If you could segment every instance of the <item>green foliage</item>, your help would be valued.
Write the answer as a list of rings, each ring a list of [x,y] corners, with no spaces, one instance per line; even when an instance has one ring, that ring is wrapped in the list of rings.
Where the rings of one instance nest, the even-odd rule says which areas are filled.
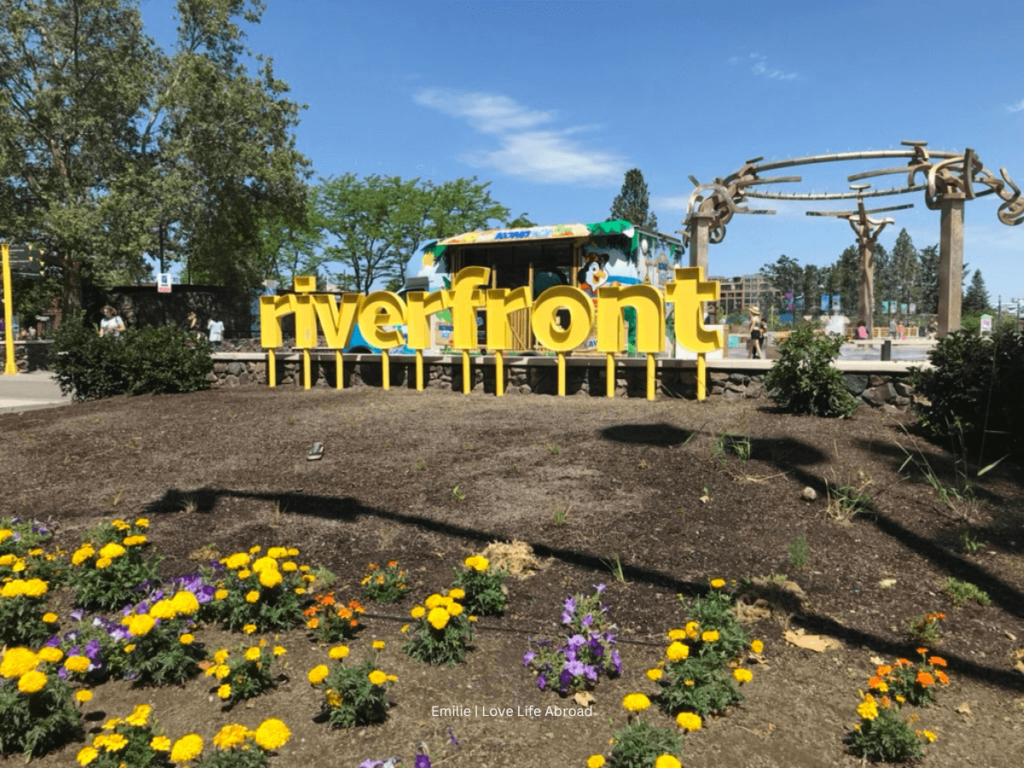
[[[996,329],[990,338],[982,339],[978,335],[962,330],[949,334],[928,354],[932,368],[915,370],[913,384],[922,399],[914,403],[920,424],[934,435],[955,438],[961,434],[974,444],[983,438],[985,429],[999,430],[1008,450],[1020,457],[1024,453],[1024,400],[1018,395],[1024,377],[1024,333],[1014,330]]]
[[[790,564],[795,568],[800,569],[804,568],[808,565],[810,556],[808,544],[804,535],[800,535],[796,539],[787,549]]]
[[[655,727],[642,718],[633,718],[628,724],[614,733],[609,768],[652,768],[660,755],[670,754],[678,758],[681,754],[683,739],[682,735],[669,729]]]
[[[75,706],[71,687],[56,674],[57,669],[46,669],[46,685],[36,693],[22,693],[18,687],[18,679],[0,679],[0,756],[21,751],[28,757],[39,756],[81,736],[82,731],[79,713]]]
[[[367,566],[367,572],[361,583],[363,587],[364,595],[375,602],[385,604],[393,603],[402,599],[410,590],[407,571],[399,568],[397,561],[389,561],[386,567],[382,568],[372,563]]]
[[[462,569],[455,568],[454,586],[464,591],[465,595],[461,602],[471,614],[488,616],[504,614],[507,602],[507,597],[504,582],[508,575],[506,570],[492,567],[488,560],[482,556],[477,555],[467,558]]]
[[[95,735],[90,746],[79,751],[80,756],[89,754],[86,750],[91,748],[97,752],[96,756],[88,765],[92,768],[120,768],[125,765],[134,768],[165,768],[168,764],[167,753],[153,749],[151,743],[155,734],[149,718],[151,710],[150,705],[139,705],[126,717],[116,718],[116,725]],[[77,762],[82,763],[82,756]]]
[[[962,532],[959,539],[961,551],[968,554],[975,554],[984,545],[972,537],[971,530]]]
[[[462,593],[453,591],[455,595],[443,596],[434,593],[421,605],[415,606],[411,611],[411,615],[417,622],[408,629],[409,640],[403,648],[404,652],[416,660],[431,664],[453,666],[464,660],[468,645],[475,637],[470,619],[456,597]]]
[[[940,637],[940,622],[945,621],[945,615],[940,612],[933,612],[928,614],[912,616],[908,621],[908,634],[913,638],[924,643],[931,645],[938,644]]]
[[[780,346],[780,357],[765,376],[765,384],[772,398],[782,407],[796,413],[803,413],[826,417],[850,417],[857,408],[857,401],[846,388],[841,372],[831,365],[843,341],[841,336],[817,336],[811,324],[798,326]]]
[[[692,655],[683,660],[667,663],[663,675],[657,682],[661,689],[657,699],[660,708],[671,714],[686,711],[693,712],[704,718],[728,708],[744,698],[732,677],[725,671],[719,658],[713,655]]]
[[[53,634],[53,628],[42,620],[47,611],[46,584],[40,580],[13,579],[4,583],[0,598],[0,646],[38,646]]]
[[[0,585],[9,579],[39,579],[46,582],[53,589],[63,581],[67,564],[59,549],[48,553],[44,548],[52,541],[52,532],[43,524],[38,521],[23,521],[17,518],[2,518],[0,522]]]
[[[972,600],[983,606],[987,606],[991,605],[991,600],[987,593],[971,583],[958,580],[952,577],[948,577],[943,587],[943,591],[952,601],[956,606],[961,606],[966,604]]]
[[[270,755],[256,744],[250,736],[241,746],[223,749],[217,749],[206,754],[195,768],[266,768],[270,763]]]
[[[947,666],[945,660],[936,656],[929,656],[926,648],[919,649],[921,661],[915,664],[905,659],[898,659],[887,674],[881,677],[888,687],[888,694],[897,701],[920,707],[926,707],[935,702],[937,685],[948,685],[949,679],[939,667]]]
[[[859,488],[851,485],[834,485],[826,482],[826,490],[828,501],[828,512],[835,520],[847,521],[860,514],[870,510],[872,502],[871,496],[862,492],[871,482],[865,478]]]
[[[716,459],[723,460],[730,454],[734,455],[744,462],[748,461],[751,456],[751,441],[749,436],[724,433],[715,438],[712,443],[712,458]]]
[[[147,558],[145,553],[149,546],[144,533],[147,526],[115,520],[87,533],[80,546],[72,555],[68,580],[76,606],[88,609],[116,610],[133,601],[136,588],[140,583],[158,580],[158,559],[154,557]]]
[[[226,649],[221,649],[213,655],[214,666],[206,670],[206,675],[212,675],[223,682],[217,692],[219,699],[231,705],[254,697],[277,686],[273,670],[277,657],[286,653],[282,646],[267,647],[265,639],[260,642],[232,653]]]
[[[964,295],[962,303],[962,312],[980,314],[989,311],[991,304],[989,295],[980,269],[976,269],[973,274],[970,285]]]
[[[55,349],[57,353],[53,366],[63,394],[71,393],[76,401],[85,401],[125,394],[192,392],[208,388],[207,376],[212,370],[209,343],[204,337],[199,339],[170,325],[128,330],[118,338],[111,336],[99,337],[95,329],[87,327],[78,316],[69,318],[55,334]]]
[[[610,213],[610,220],[624,220],[638,226],[653,230],[657,230],[657,218],[654,212],[649,211],[649,197],[647,184],[640,169],[634,168],[627,171],[619,194],[614,198]]]
[[[719,638],[711,643],[701,640],[698,644],[698,656],[717,659],[720,665],[740,654],[750,641],[749,633],[743,628],[736,615],[734,602],[732,596],[722,588],[714,588],[704,597],[694,598],[689,604],[680,596],[680,600],[687,609],[687,616],[698,625],[695,629],[702,634],[709,631],[718,632]]]
[[[288,570],[263,563],[264,567],[257,569],[266,558],[255,560],[251,571],[246,567],[228,571],[221,579],[222,587],[227,593],[222,599],[217,601],[217,617],[228,629],[239,630],[249,626],[255,626],[258,633],[290,629],[304,624],[303,609],[306,602],[305,594],[305,582],[299,570]]]
[[[358,600],[350,600],[346,606],[335,599],[334,592],[315,595],[313,604],[304,610],[303,615],[307,618],[306,625],[313,633],[317,640],[323,643],[330,643],[353,638],[362,628],[359,622],[359,615],[365,612]]]
[[[314,683],[314,687],[323,690],[324,697],[320,705],[322,713],[333,728],[348,728],[385,722],[389,705],[385,696],[395,681],[379,669],[375,652],[370,654],[360,665],[350,667],[339,661],[330,667],[328,674],[321,683]],[[379,682],[371,680],[373,675]]]
[[[896,708],[883,708],[878,711],[877,717],[870,719],[863,719],[848,741],[854,754],[871,760],[889,762],[903,762],[922,757],[921,741],[910,724],[903,719]]]

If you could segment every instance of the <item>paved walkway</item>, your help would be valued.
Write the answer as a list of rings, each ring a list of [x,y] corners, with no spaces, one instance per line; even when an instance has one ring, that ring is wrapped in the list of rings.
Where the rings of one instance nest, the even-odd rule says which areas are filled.
[[[64,397],[52,373],[43,371],[35,371],[13,375],[0,374],[0,414],[71,404],[71,396]]]

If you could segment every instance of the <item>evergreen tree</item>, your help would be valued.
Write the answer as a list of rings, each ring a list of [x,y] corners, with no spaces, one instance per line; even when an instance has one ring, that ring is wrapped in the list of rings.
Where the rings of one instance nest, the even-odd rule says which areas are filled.
[[[920,298],[918,312],[926,314],[936,314],[938,310],[938,305],[940,282],[940,257],[938,245],[933,245],[922,249],[920,253],[920,269],[919,282]]]
[[[901,304],[916,303],[919,298],[918,282],[920,270],[919,256],[910,236],[904,227],[899,233],[892,254],[891,262],[892,276],[896,295],[891,297],[897,300]]]
[[[657,219],[655,214],[649,211],[649,202],[648,189],[642,173],[637,167],[626,172],[623,184],[619,195],[613,200],[610,216],[612,220],[626,220],[637,226],[653,230],[657,230]]]
[[[860,265],[859,246],[849,246],[843,252],[832,268],[829,283],[831,293],[840,295],[842,303],[842,313],[848,316],[856,316],[859,307]]]
[[[980,269],[974,271],[970,286],[967,290],[962,302],[962,313],[979,314],[983,313],[990,308],[990,299]]]

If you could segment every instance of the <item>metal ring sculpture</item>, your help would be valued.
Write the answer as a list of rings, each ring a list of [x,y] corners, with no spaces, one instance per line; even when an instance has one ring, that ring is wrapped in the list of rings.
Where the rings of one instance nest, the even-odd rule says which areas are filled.
[[[718,244],[725,238],[726,226],[736,213],[773,214],[774,210],[748,208],[742,205],[750,199],[804,200],[831,200],[874,197],[924,191],[928,209],[939,210],[944,196],[963,196],[966,200],[997,193],[1003,201],[996,215],[1005,225],[1014,226],[1024,223],[1024,198],[1004,167],[1000,168],[1001,180],[985,168],[973,150],[968,148],[962,153],[946,151],[929,151],[925,142],[904,142],[905,149],[824,154],[767,163],[760,157],[749,160],[734,174],[703,184],[690,177],[695,186],[689,197],[683,235],[685,245],[689,246],[693,222],[698,218],[710,218],[709,241]],[[753,188],[762,185],[802,181],[800,176],[762,178],[760,174],[780,169],[819,163],[907,157],[908,161],[904,166],[869,171],[848,176],[850,182],[879,176],[907,173],[906,186],[869,191],[857,190],[849,192],[813,194],[759,191]],[[918,180],[918,174],[925,176],[923,182]]]

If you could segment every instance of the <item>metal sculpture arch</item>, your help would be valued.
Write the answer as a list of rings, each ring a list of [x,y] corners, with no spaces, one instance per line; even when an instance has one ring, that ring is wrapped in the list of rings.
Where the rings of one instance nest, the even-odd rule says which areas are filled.
[[[996,213],[1000,221],[1010,227],[1024,223],[1024,197],[1003,166],[999,178],[985,168],[972,148],[960,152],[928,150],[926,142],[903,141],[904,149],[824,154],[767,163],[760,157],[748,160],[734,174],[704,184],[689,176],[695,187],[689,197],[682,235],[690,254],[690,266],[699,266],[708,271],[708,246],[724,239],[727,225],[735,214],[775,214],[774,210],[749,208],[744,205],[751,199],[806,201],[857,199],[857,211],[825,212],[806,212],[810,215],[826,215],[847,218],[856,233],[861,247],[862,281],[872,281],[871,251],[878,234],[891,219],[880,221],[869,218],[868,214],[911,207],[906,205],[868,211],[864,207],[863,198],[923,192],[927,208],[940,211],[940,267],[939,336],[959,328],[963,256],[963,208],[966,200],[997,194],[1003,200]],[[802,181],[800,176],[763,177],[765,173],[793,167],[836,162],[893,159],[907,159],[906,165],[872,170],[847,176],[848,182],[892,175],[907,174],[905,186],[869,190],[863,185],[855,185],[850,192],[814,194],[765,191],[756,188],[766,185]],[[869,306],[873,303],[861,285],[861,297]]]

